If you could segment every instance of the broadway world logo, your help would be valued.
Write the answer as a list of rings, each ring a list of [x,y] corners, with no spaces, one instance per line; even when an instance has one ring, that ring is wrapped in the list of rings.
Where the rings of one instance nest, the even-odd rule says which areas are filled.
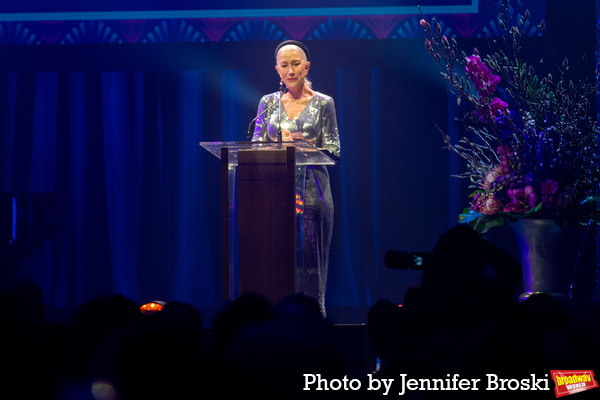
[[[599,387],[598,382],[595,380],[593,371],[583,370],[551,370],[552,378],[555,384],[555,393],[557,398],[567,395],[576,393]]]

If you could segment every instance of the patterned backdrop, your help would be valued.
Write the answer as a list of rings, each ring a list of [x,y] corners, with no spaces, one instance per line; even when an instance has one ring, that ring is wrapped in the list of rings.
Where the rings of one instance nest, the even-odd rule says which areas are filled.
[[[424,33],[418,23],[421,17],[415,1],[401,0],[396,7],[339,7],[288,9],[265,9],[157,11],[50,12],[41,13],[19,12],[4,12],[8,6],[0,6],[0,44],[45,44],[203,42],[280,40],[373,39],[402,39],[423,37]],[[418,1],[428,18],[443,15],[445,35],[449,37],[477,37],[498,35],[495,7],[500,5],[501,1],[470,0],[443,1]],[[534,0],[526,2],[528,9],[536,10],[536,17],[544,18],[545,0]],[[526,9],[522,1],[514,2],[513,18],[518,19]],[[525,28],[528,36],[540,35],[534,24]],[[225,18],[216,18],[220,15],[230,15]]]

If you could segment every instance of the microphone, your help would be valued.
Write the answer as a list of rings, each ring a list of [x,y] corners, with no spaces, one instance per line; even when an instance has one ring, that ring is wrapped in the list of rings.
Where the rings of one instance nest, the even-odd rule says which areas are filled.
[[[290,90],[286,87],[280,87],[279,91],[281,94],[278,100],[270,106],[263,111],[252,120],[249,125],[247,135],[247,141],[251,141],[251,136],[250,132],[252,124],[253,123],[270,109],[281,103],[282,95],[288,92]]]

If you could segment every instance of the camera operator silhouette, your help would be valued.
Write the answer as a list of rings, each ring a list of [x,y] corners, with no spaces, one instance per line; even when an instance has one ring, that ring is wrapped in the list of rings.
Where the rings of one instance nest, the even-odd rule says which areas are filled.
[[[460,225],[450,229],[440,236],[424,267],[422,284],[407,291],[402,307],[391,310],[387,300],[380,301],[370,311],[373,336],[379,349],[385,349],[382,372],[383,376],[394,376],[398,373],[408,371],[413,374],[431,377],[438,374],[445,377],[447,373],[460,370],[465,365],[458,354],[461,348],[467,349],[464,357],[479,357],[471,349],[475,348],[487,350],[491,336],[486,332],[479,336],[482,327],[491,321],[495,324],[500,315],[509,315],[508,320],[512,321],[512,312],[517,303],[511,301],[521,278],[521,267],[508,253],[482,238],[469,226]],[[397,332],[395,344],[385,340],[386,335],[380,334],[386,327]],[[495,276],[487,277],[485,273],[486,263],[495,271]],[[481,340],[481,346],[470,346],[470,342]],[[382,313],[388,317],[387,321],[382,320]]]

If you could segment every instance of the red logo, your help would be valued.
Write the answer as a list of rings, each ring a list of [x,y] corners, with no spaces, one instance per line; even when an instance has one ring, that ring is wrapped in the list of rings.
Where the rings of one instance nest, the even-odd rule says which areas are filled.
[[[551,370],[552,378],[555,384],[555,394],[557,398],[567,395],[576,393],[599,387],[598,382],[595,380],[593,371],[589,370]]]

